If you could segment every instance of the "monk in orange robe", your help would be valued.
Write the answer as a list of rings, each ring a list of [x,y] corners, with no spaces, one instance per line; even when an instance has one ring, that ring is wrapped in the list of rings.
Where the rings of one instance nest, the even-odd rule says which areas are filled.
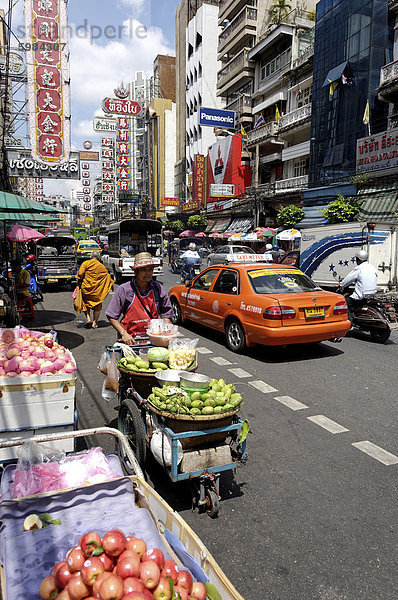
[[[93,310],[93,315],[92,328],[98,328],[98,321],[102,308],[102,304],[113,287],[114,283],[106,268],[100,261],[101,256],[99,251],[93,251],[89,260],[83,262],[77,274],[78,284],[81,289],[83,305],[82,309],[86,317],[86,325],[88,328],[91,322],[90,314],[90,310]]]

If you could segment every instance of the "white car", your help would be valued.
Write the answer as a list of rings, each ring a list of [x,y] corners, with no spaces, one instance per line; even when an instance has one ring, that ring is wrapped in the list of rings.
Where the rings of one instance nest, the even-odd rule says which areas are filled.
[[[210,254],[207,259],[207,265],[222,264],[229,261],[233,262],[237,255],[253,255],[257,254],[249,247],[240,245],[226,245],[221,247],[215,252]]]

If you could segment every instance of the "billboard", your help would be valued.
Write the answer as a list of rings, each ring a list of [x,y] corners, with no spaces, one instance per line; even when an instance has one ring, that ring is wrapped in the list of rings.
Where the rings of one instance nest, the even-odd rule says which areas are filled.
[[[357,140],[356,159],[356,171],[360,173],[369,172],[380,169],[395,167],[398,165],[398,129],[392,129],[387,131],[362,138]]]
[[[227,197],[243,197],[245,192],[245,180],[247,176],[245,168],[241,166],[242,140],[241,135],[235,135],[217,139],[216,143],[211,146],[208,151],[207,164],[207,181],[209,193],[208,194],[207,206],[209,211],[212,203],[219,206],[225,204],[225,202],[220,204],[220,199]],[[217,190],[222,193],[216,196]],[[227,193],[232,191],[232,187],[234,190],[233,194]]]
[[[197,154],[195,156],[195,160],[193,170],[193,177],[192,200],[188,203],[183,204],[182,208],[182,212],[188,212],[197,210],[206,205],[206,181],[205,156]]]
[[[179,198],[163,197],[162,200],[162,205],[165,206],[170,206],[179,207],[180,205],[180,200]]]
[[[32,156],[34,160],[52,164],[61,164],[68,161],[70,151],[69,62],[68,29],[67,25],[66,4],[65,0],[25,0],[24,4],[26,36],[26,54],[29,112],[29,127]]]
[[[235,129],[235,112],[226,110],[216,109],[210,108],[200,107],[199,120],[199,124],[203,126],[207,126],[232,129]]]
[[[71,179],[80,179],[80,173],[79,152],[71,152],[68,161],[62,164],[51,164],[35,161],[29,151],[25,150],[24,152],[10,151],[7,152],[7,158],[9,166],[9,172],[10,176],[29,178]]]

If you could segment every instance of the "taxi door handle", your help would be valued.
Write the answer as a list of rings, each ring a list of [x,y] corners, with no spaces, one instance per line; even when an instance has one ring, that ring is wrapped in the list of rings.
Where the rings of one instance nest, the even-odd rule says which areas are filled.
[[[226,303],[227,306],[231,306],[231,303]]]

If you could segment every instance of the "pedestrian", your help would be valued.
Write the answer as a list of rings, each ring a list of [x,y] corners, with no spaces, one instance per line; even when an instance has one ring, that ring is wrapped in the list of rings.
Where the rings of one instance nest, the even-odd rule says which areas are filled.
[[[269,244],[266,244],[264,255],[264,261],[267,262],[273,262],[272,249],[272,244],[268,243]]]
[[[16,260],[11,263],[12,270],[15,276],[15,286],[18,300],[23,300],[30,296],[30,285],[31,279],[30,274],[27,270],[23,268],[20,260]]]
[[[358,250],[355,256],[357,266],[337,285],[343,290],[353,284],[355,284],[354,291],[351,295],[345,295],[349,312],[351,316],[356,306],[360,305],[365,298],[371,297],[377,292],[377,282],[378,274],[376,268],[368,262],[368,253],[364,250]]]
[[[147,252],[143,252],[136,255],[133,267],[135,275],[130,282],[120,285],[111,301],[107,310],[106,315],[111,324],[118,333],[122,342],[129,345],[134,344],[136,336],[144,336],[151,320],[161,318],[169,321],[173,315],[172,307],[167,293],[161,284],[153,279],[154,264],[151,254]]]
[[[92,323],[92,328],[98,328],[98,321],[102,308],[102,304],[115,284],[114,283],[106,268],[100,261],[101,255],[99,251],[96,250],[91,253],[90,259],[83,262],[77,274],[78,284],[81,290],[82,298],[82,309],[86,317],[86,322],[85,327],[89,327]],[[90,311],[93,310],[93,319],[91,323]]]

